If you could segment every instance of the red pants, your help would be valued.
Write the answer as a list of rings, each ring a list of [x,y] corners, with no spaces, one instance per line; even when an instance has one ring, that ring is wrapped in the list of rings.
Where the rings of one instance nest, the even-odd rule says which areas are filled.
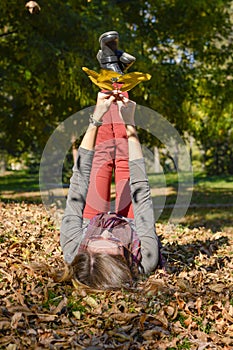
[[[128,142],[124,123],[123,122],[118,113],[118,106],[114,103],[110,106],[110,110],[104,115],[103,121],[103,125],[99,127],[96,142],[95,153],[91,170],[90,181],[83,217],[86,218],[91,218],[97,214],[97,213],[110,211],[118,213],[129,218],[134,218],[130,194],[129,179],[128,152]],[[115,208],[111,202],[110,198],[111,194],[111,184],[113,174],[115,177],[116,195]]]

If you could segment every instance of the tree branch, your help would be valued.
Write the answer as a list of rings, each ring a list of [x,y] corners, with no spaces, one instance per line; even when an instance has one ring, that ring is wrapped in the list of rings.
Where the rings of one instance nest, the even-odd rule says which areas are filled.
[[[10,31],[12,32],[8,32],[6,33],[0,34],[0,37],[2,37],[10,35],[18,32],[19,31]]]

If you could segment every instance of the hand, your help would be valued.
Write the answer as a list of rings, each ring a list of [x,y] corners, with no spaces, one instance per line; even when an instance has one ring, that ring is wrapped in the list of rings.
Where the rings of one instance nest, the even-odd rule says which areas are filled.
[[[93,118],[98,121],[101,121],[103,116],[109,109],[113,101],[115,101],[115,97],[112,93],[111,95],[105,93],[99,92],[97,98],[97,100],[95,108],[93,115]]]
[[[136,103],[134,101],[130,100],[124,96],[122,95],[118,95],[122,98],[121,99],[116,101],[119,110],[119,114],[123,120],[126,125],[131,125],[135,126],[134,114],[135,114]]]

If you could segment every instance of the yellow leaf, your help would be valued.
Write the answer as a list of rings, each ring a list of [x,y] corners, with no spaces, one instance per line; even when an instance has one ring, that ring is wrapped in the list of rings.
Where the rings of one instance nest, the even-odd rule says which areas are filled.
[[[88,76],[93,83],[102,89],[105,89],[111,91],[115,89],[116,89],[115,83],[116,84],[123,84],[120,88],[121,91],[128,91],[130,90],[141,82],[146,81],[151,79],[151,75],[147,73],[135,72],[129,73],[122,75],[116,72],[109,70],[103,69],[98,73],[85,67],[82,67],[83,70]]]
[[[94,307],[93,308],[98,306],[98,304],[94,298],[89,296],[87,296],[83,299],[90,307]]]
[[[72,313],[75,317],[76,319],[80,320],[81,318],[81,312],[79,311],[73,311]]]

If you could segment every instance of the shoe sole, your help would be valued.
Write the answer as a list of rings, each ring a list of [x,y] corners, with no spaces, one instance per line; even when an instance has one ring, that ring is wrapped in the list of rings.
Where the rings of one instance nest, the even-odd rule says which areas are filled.
[[[102,34],[99,38],[99,40],[100,44],[102,40],[105,43],[111,40],[114,40],[119,39],[119,35],[118,32],[114,31],[108,31],[110,32],[106,32]]]

